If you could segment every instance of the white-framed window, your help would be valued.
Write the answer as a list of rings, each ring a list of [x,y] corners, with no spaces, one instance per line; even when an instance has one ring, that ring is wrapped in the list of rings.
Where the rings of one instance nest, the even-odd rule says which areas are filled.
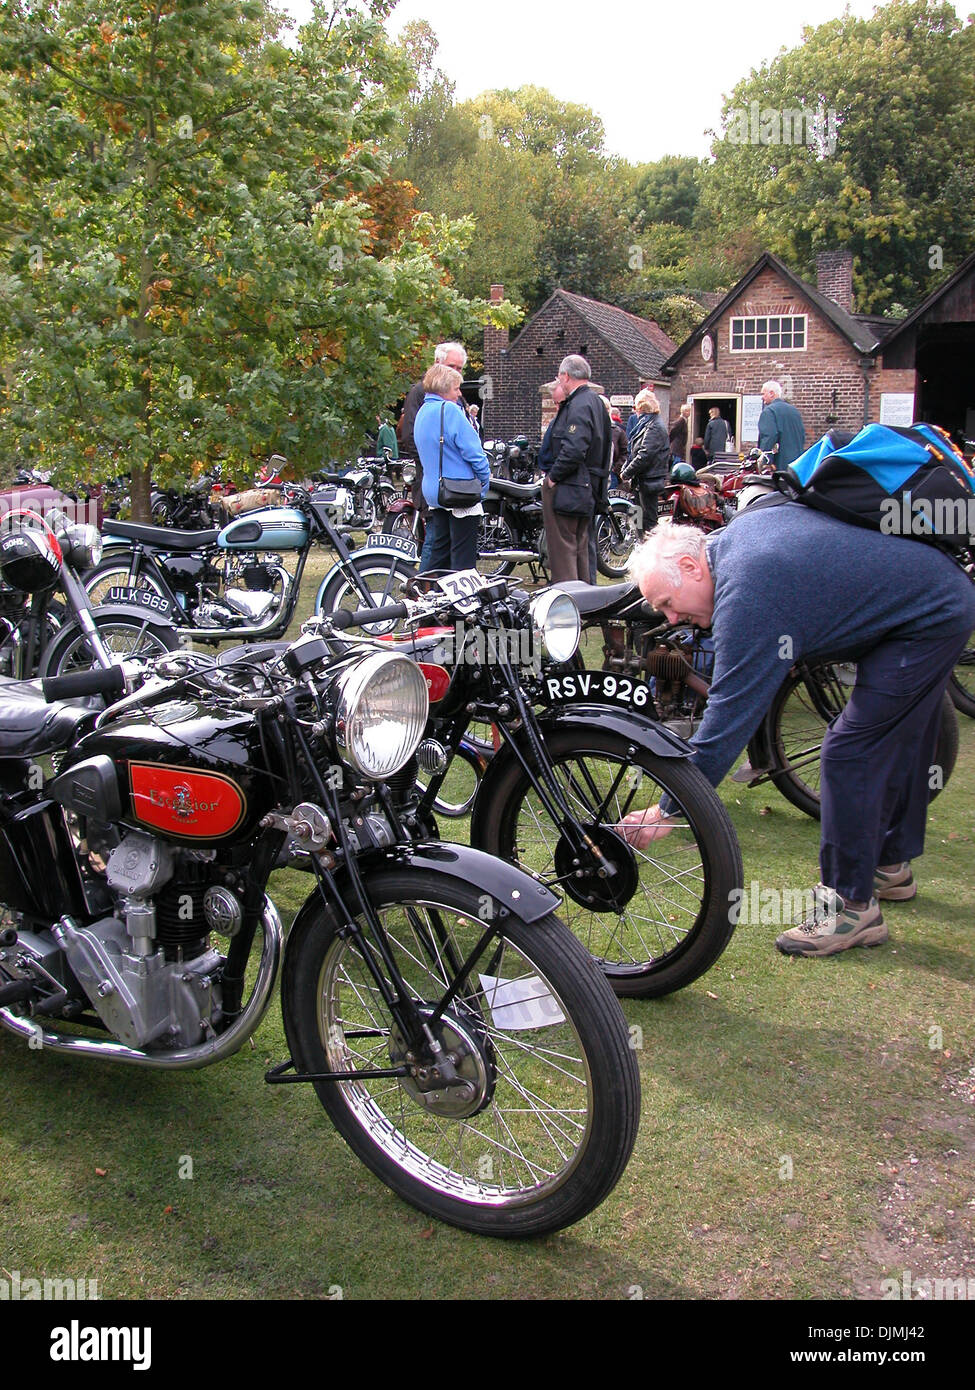
[[[790,351],[805,350],[807,341],[807,315],[783,316],[768,316],[733,317],[730,322],[730,349],[734,352],[773,351]]]

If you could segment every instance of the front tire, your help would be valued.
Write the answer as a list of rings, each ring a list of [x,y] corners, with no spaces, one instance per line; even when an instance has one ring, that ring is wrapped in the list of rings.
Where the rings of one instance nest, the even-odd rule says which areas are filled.
[[[566,896],[560,914],[621,997],[655,998],[684,987],[710,968],[726,947],[735,929],[731,909],[744,880],[738,841],[724,807],[702,774],[687,759],[657,757],[613,732],[596,728],[547,731],[545,743],[566,801],[616,873],[601,878],[597,859],[577,865],[567,842],[549,818],[520,764],[512,759],[499,780],[491,784],[491,802],[476,846],[521,866]],[[680,827],[643,849],[631,848],[614,828],[627,813],[650,810],[665,792],[678,804]]]
[[[595,518],[597,566],[598,572],[608,578],[620,579],[626,576],[633,550],[640,537],[638,511],[627,503],[614,506],[611,500],[610,511]]]
[[[376,607],[401,601],[404,596],[405,585],[416,573],[415,567],[394,556],[387,558],[368,555],[353,557],[349,563],[360,581],[367,589]],[[326,617],[340,609],[352,611],[369,606],[355,584],[340,568],[336,567],[323,585],[316,604],[316,614]],[[371,636],[380,636],[393,630],[396,622],[365,625],[361,631]]]
[[[462,1100],[456,1088],[443,1089],[434,1103],[414,1076],[313,1083],[322,1104],[345,1141],[378,1178],[412,1206],[462,1229],[492,1236],[521,1237],[550,1233],[579,1220],[604,1200],[621,1176],[635,1141],[639,1107],[639,1076],[620,1009],[579,946],[552,915],[530,925],[510,913],[485,942],[484,896],[475,886],[425,870],[389,867],[369,875],[368,893],[410,995],[431,1015],[477,944],[482,948],[434,1029],[474,1095]],[[408,1065],[403,1041],[357,946],[328,910],[317,905],[289,943],[282,982],[282,1008],[291,1055],[299,1072],[368,1071]]]
[[[104,559],[83,576],[84,587],[93,606],[109,602],[108,595],[111,588],[142,588],[150,590],[162,597],[166,597],[163,587],[147,567],[142,568],[136,578],[132,577],[130,559],[131,551],[121,555]]]
[[[124,660],[146,661],[177,648],[179,644],[177,634],[173,628],[122,614],[115,616],[108,610],[96,610],[92,615],[102,640],[112,654]],[[44,654],[38,673],[41,677],[61,675],[90,669],[97,664],[87,638],[77,622],[71,622],[62,628]]]

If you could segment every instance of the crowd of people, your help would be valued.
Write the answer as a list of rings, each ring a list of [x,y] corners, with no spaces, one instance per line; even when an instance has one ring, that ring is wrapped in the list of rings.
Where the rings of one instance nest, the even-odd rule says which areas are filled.
[[[589,362],[578,353],[565,356],[555,379],[545,386],[558,410],[542,438],[538,456],[549,567],[553,582],[573,580],[596,583],[595,517],[607,510],[610,487],[628,486],[639,501],[644,535],[657,525],[660,497],[671,485],[673,466],[690,458],[693,469],[703,469],[729,447],[730,427],[718,406],[711,407],[705,433],[688,451],[691,405],[685,402],[669,432],[661,417],[661,404],[651,389],[640,390],[625,428],[618,410],[593,386]],[[476,562],[478,529],[484,509],[479,499],[464,507],[443,506],[441,478],[479,480],[482,496],[487,490],[491,471],[481,440],[478,405],[466,403],[461,390],[468,355],[460,342],[443,342],[435,348],[433,366],[408,391],[396,432],[397,453],[417,461],[414,502],[424,518],[425,534],[419,569],[472,568]],[[776,456],[777,465],[784,468],[805,449],[805,430],[799,410],[783,399],[781,384],[771,380],[762,386],[763,409],[758,423],[759,447]]]

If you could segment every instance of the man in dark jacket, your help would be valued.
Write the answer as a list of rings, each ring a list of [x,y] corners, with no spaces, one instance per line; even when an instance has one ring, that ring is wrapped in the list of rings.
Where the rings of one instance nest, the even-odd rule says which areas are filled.
[[[595,495],[607,466],[610,443],[608,414],[597,393],[590,387],[590,366],[582,356],[570,355],[562,361],[557,379],[567,394],[552,426],[549,442],[552,460],[542,485],[543,514],[549,553],[549,563],[553,582],[577,579],[589,582],[589,525],[595,506]]]
[[[758,425],[758,448],[775,455],[775,466],[781,470],[794,462],[806,449],[805,427],[800,413],[797,408],[783,399],[781,385],[776,381],[768,381],[763,386],[761,393],[764,407],[760,415]]]

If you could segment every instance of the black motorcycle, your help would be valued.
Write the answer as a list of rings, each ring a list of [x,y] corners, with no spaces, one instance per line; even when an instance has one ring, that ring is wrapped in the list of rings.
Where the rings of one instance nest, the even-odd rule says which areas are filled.
[[[735,928],[728,909],[742,883],[742,863],[735,833],[720,798],[688,758],[689,746],[655,720],[645,685],[629,680],[603,685],[572,667],[580,630],[578,609],[570,596],[552,588],[533,598],[473,572],[416,578],[409,589],[423,596],[383,609],[341,615],[332,621],[362,623],[371,632],[407,615],[416,631],[403,639],[380,638],[380,645],[408,652],[420,663],[430,690],[430,720],[417,753],[421,788],[419,817],[470,815],[470,844],[530,871],[537,882],[565,894],[564,918],[621,996],[654,997],[682,988],[707,970],[724,950]],[[646,845],[635,825],[665,797],[672,803],[668,834]]]
[[[427,689],[420,669],[407,657],[306,637],[274,659],[252,648],[220,662],[196,652],[163,658],[148,685],[99,712],[83,703],[46,704],[33,686],[0,681],[0,1024],[29,1045],[34,1069],[50,1054],[172,1072],[204,1067],[233,1055],[254,1033],[270,1001],[281,961],[281,1003],[289,1056],[265,1075],[268,1083],[311,1085],[345,1142],[378,1177],[413,1206],[472,1232],[515,1237],[543,1234],[577,1221],[605,1198],[619,1179],[634,1143],[639,1111],[638,1071],[619,1006],[579,945],[558,920],[556,895],[518,869],[469,848],[416,838],[414,755],[427,718]],[[287,937],[267,890],[270,873],[285,861],[307,870],[314,883]],[[120,693],[116,672],[93,672],[46,683],[48,697]],[[55,758],[57,773],[38,789],[32,760]]]
[[[355,606],[368,602],[374,593],[380,602],[398,596],[415,567],[415,550],[385,537],[369,538],[366,549],[351,554],[339,532],[352,507],[350,493],[337,487],[306,488],[287,483],[265,488],[257,497],[277,493],[281,504],[242,512],[224,526],[189,532],[127,522],[107,521],[102,528],[107,548],[103,560],[85,575],[85,587],[94,604],[122,602],[138,606],[175,626],[180,638],[209,644],[283,637],[293,618],[307,559],[314,546],[328,547],[338,559],[320,582],[315,609],[340,607],[351,593]],[[291,554],[298,557],[293,571],[282,561]]]
[[[120,661],[132,666],[177,646],[176,632],[142,607],[121,603],[94,610],[79,575],[100,557],[101,541],[96,526],[72,521],[59,512],[49,512],[46,518],[29,510],[7,513],[0,526],[0,675],[19,679],[60,674],[93,665],[107,668]]]

